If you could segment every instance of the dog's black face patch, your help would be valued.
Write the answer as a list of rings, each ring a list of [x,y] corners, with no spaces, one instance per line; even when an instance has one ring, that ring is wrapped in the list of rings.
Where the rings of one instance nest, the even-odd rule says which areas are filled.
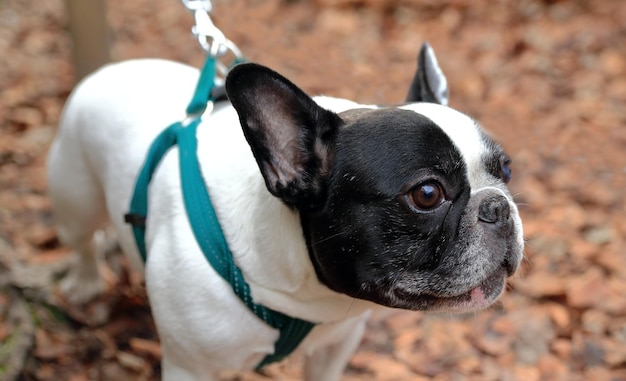
[[[503,262],[507,247],[497,248],[500,235],[505,247],[513,228],[510,222],[498,232],[477,236],[469,232],[477,222],[475,207],[469,208],[471,189],[467,174],[466,160],[447,134],[431,120],[413,111],[396,109],[351,111],[356,115],[341,114],[347,124],[338,132],[327,202],[319,211],[302,213],[302,222],[311,258],[319,279],[333,290],[388,306],[415,309],[453,309],[464,304],[472,304],[473,292],[500,294],[504,277]],[[478,288],[472,276],[467,276],[467,253],[472,245],[468,240],[485,236],[491,241],[484,255],[494,257],[493,276],[497,279]],[[414,204],[415,192],[422,197],[440,197],[439,202],[427,203],[427,209]],[[500,254],[490,255],[492,248]]]

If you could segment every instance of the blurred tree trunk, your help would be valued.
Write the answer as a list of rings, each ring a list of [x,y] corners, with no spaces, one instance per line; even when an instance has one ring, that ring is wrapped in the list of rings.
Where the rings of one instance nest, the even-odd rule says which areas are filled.
[[[106,9],[104,0],[66,0],[69,17],[69,28],[73,43],[73,61],[76,81],[78,81],[110,60],[109,47],[109,33],[106,18]]]

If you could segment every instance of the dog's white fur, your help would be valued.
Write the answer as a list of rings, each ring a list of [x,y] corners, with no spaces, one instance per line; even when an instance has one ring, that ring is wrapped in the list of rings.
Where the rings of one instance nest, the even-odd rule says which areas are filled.
[[[160,60],[137,60],[107,66],[81,83],[72,95],[64,112],[60,129],[49,156],[48,180],[62,241],[78,251],[77,267],[62,284],[63,291],[72,302],[82,302],[100,292],[103,286],[98,276],[94,232],[111,223],[121,245],[138,271],[144,271],[130,228],[124,221],[136,177],[152,139],[167,125],[181,119],[197,81],[198,70],[184,65]],[[218,105],[214,112],[204,120],[198,131],[200,165],[224,233],[237,263],[249,284],[256,302],[292,316],[320,323],[300,346],[306,357],[305,377],[309,380],[327,381],[337,379],[360,340],[369,311],[375,305],[330,290],[319,282],[309,258],[302,233],[298,214],[269,193],[242,132],[236,112],[229,105]],[[178,169],[178,153],[174,148],[163,160],[151,183],[146,238],[148,253],[145,275],[147,290],[163,348],[163,379],[175,381],[216,379],[215,368],[253,369],[265,355],[272,352],[278,333],[255,317],[232,292],[230,287],[209,265],[196,243],[183,207]],[[437,105],[415,104],[407,107],[427,116],[443,128],[458,129],[463,133],[447,133],[460,139],[455,142],[466,157],[479,159],[481,139],[471,119],[451,109]],[[322,106],[337,112],[362,106],[350,101],[331,98],[315,98]]]

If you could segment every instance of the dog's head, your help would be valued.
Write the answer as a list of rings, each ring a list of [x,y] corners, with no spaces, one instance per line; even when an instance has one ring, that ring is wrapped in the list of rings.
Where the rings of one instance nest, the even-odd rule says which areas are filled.
[[[470,310],[484,308],[493,302],[503,290],[506,278],[515,272],[521,260],[523,248],[521,219],[506,185],[511,176],[510,161],[500,146],[487,136],[470,117],[447,107],[447,84],[431,49],[426,43],[420,52],[418,68],[405,105],[397,107],[362,107],[335,113],[323,108],[290,81],[267,68],[253,64],[238,65],[229,75],[226,84],[228,95],[239,115],[244,132],[270,192],[299,211],[311,259],[319,279],[333,290],[388,306],[416,310]]]

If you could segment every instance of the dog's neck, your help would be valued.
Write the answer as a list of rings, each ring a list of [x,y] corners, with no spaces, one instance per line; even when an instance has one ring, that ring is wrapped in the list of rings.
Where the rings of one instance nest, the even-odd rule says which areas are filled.
[[[259,199],[254,210],[249,210],[252,218],[251,229],[246,232],[249,239],[241,242],[254,242],[255,246],[249,253],[235,249],[238,253],[236,258],[252,288],[253,295],[258,302],[271,308],[282,310],[287,314],[319,322],[338,321],[363,312],[372,307],[371,303],[349,297],[335,292],[320,283],[315,274],[301,230],[299,213],[287,207],[278,200],[266,192],[257,192]],[[246,275],[247,266],[256,270]],[[259,181],[258,188],[264,187],[263,181]],[[268,221],[278,221],[274,224],[268,224]]]

